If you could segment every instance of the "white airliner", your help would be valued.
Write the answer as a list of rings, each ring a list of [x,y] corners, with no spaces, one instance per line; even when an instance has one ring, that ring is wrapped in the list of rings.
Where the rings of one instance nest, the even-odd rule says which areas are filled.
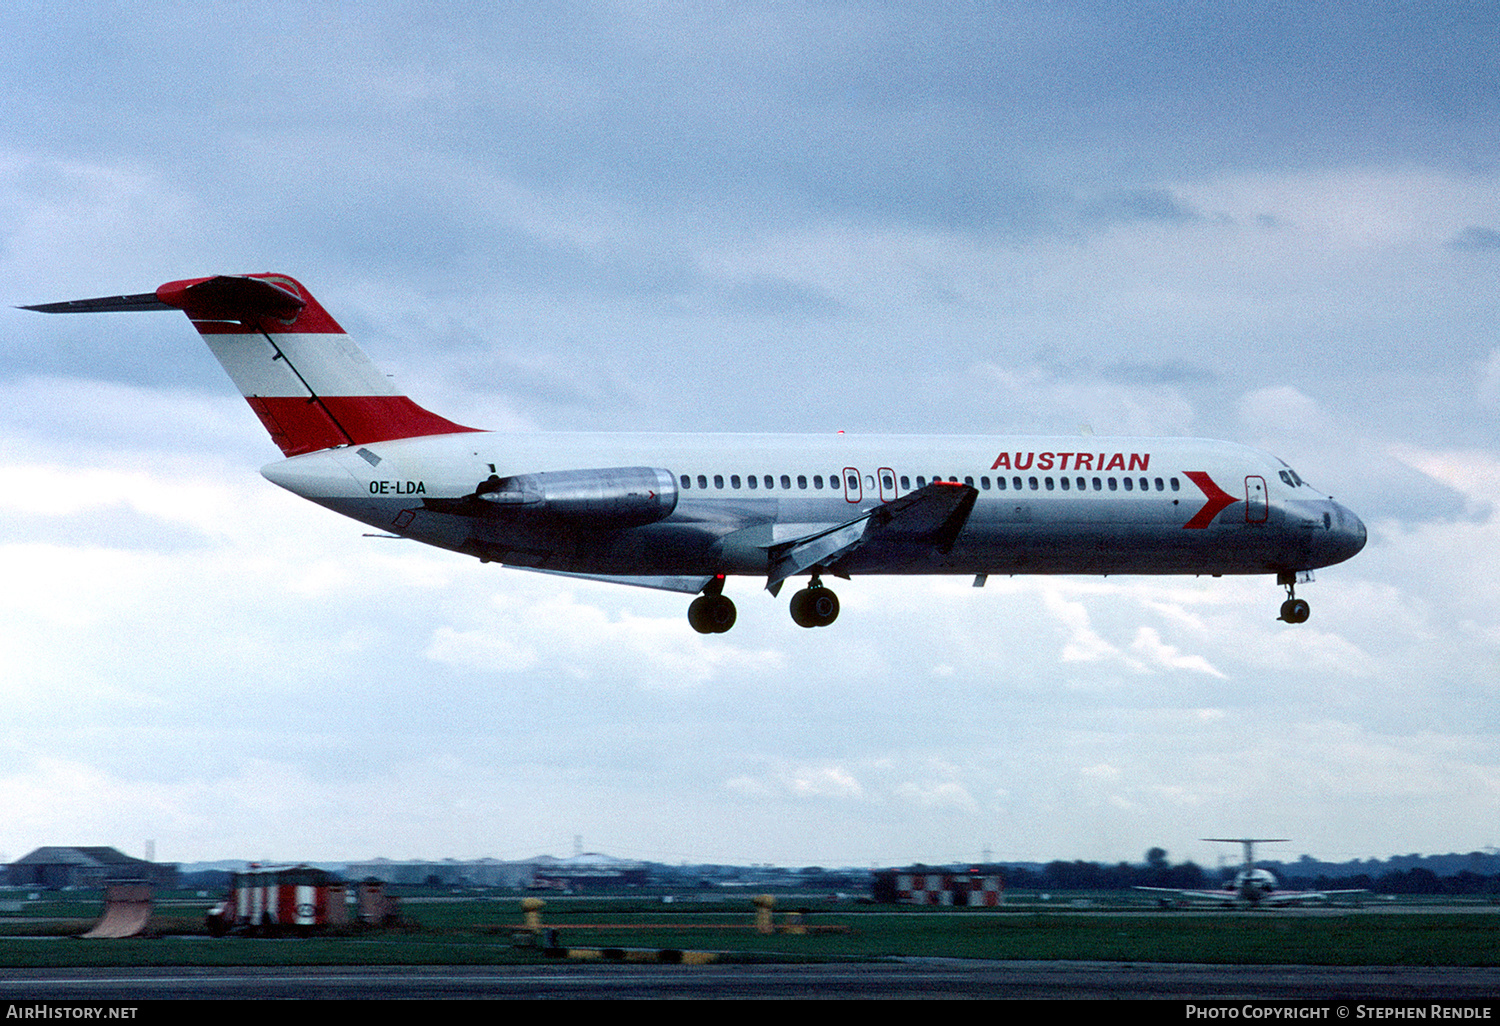
[[[1269,871],[1255,866],[1253,852],[1256,843],[1280,843],[1287,839],[1225,838],[1205,838],[1206,841],[1241,844],[1243,848],[1243,864],[1232,879],[1225,882],[1220,890],[1212,891],[1136,886],[1136,890],[1170,896],[1181,901],[1241,907],[1284,906],[1312,902],[1325,902],[1333,897],[1368,893],[1363,889],[1316,891],[1288,891],[1279,889],[1276,877]]]
[[[150,293],[24,307],[47,313],[184,310],[287,458],[262,468],[265,478],[299,495],[380,530],[508,566],[695,594],[687,618],[699,633],[727,632],[736,619],[735,605],[723,592],[727,575],[759,576],[774,596],[790,577],[810,578],[790,601],[792,620],[804,627],[828,626],[838,617],[839,601],[821,578],[873,574],[966,574],[980,587],[989,574],[1274,574],[1287,593],[1279,619],[1304,623],[1310,609],[1294,590],[1313,570],[1349,559],[1365,545],[1366,528],[1351,511],[1308,485],[1287,464],[1262,451],[1227,442],[1173,438],[503,433],[464,428],[402,396],[299,282],[277,273],[175,280]]]

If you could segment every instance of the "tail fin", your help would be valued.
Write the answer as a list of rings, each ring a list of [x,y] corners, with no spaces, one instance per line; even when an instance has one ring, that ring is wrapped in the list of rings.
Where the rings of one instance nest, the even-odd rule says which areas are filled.
[[[400,394],[302,285],[288,276],[270,273],[181,280],[162,285],[155,293],[25,307],[44,312],[89,312],[126,310],[183,309],[286,457],[348,444],[354,445],[400,438],[473,431],[434,414]]]

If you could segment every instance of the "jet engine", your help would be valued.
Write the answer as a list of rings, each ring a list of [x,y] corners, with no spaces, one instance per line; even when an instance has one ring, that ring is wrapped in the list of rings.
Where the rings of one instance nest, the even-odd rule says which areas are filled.
[[[662,520],[674,511],[679,496],[673,473],[662,468],[628,467],[544,472],[503,478],[492,476],[480,485],[472,498],[486,504],[488,515],[501,517],[552,518],[593,527],[611,529],[636,527]]]

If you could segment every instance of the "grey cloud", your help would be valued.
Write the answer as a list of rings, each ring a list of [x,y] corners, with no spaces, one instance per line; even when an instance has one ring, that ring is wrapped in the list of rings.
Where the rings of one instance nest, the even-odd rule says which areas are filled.
[[[1481,226],[1468,226],[1451,239],[1448,244],[1449,249],[1474,252],[1500,250],[1500,231]]]
[[[1112,192],[1083,203],[1080,213],[1084,221],[1111,223],[1145,221],[1180,223],[1199,220],[1203,216],[1195,210],[1179,201],[1169,190],[1144,188]]]
[[[1124,362],[1115,364],[1107,369],[1110,376],[1134,385],[1168,385],[1212,383],[1219,379],[1219,375],[1210,369],[1185,360],[1169,360],[1157,362]]]

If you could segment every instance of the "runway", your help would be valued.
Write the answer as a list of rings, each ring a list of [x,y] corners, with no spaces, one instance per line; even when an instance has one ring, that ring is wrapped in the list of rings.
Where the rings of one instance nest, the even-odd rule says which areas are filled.
[[[327,999],[346,1000],[437,999],[893,999],[910,998],[1399,1001],[1491,1001],[1500,991],[1500,968],[1261,966],[1094,962],[981,961],[954,959],[907,959],[882,962],[833,964],[676,966],[575,964],[482,967],[114,968],[0,971],[0,1000],[11,1002],[123,1002],[174,999]]]

